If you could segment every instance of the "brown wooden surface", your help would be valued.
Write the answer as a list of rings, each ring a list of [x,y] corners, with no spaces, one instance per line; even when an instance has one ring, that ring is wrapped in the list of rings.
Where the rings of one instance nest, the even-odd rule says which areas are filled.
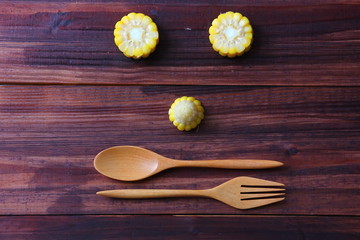
[[[159,1],[117,1],[0,1],[0,239],[240,239],[360,239],[360,60],[360,3],[356,1]],[[93,166],[93,159],[100,150],[117,145],[134,145],[144,147],[169,157],[183,160],[231,158],[262,158],[282,161],[285,165],[279,169],[263,170],[227,170],[186,168],[168,170],[143,181],[126,183],[109,179],[97,173]],[[237,176],[250,176],[281,182],[286,185],[286,201],[250,210],[237,210],[212,199],[194,198],[131,200],[110,199],[95,195],[95,191],[119,188],[176,188],[193,189],[209,188]],[[159,27],[161,40],[157,50],[149,59],[137,61],[127,59],[117,50],[112,38],[113,25],[121,16],[132,10],[151,15]],[[252,50],[241,58],[225,60],[212,50],[207,37],[207,30],[213,18],[227,10],[239,11],[248,16],[255,30],[255,40]],[[203,102],[206,118],[195,131],[179,132],[168,120],[167,111],[174,99],[182,95],[194,96]]]
[[[9,83],[46,83],[97,84],[172,84],[221,85],[225,84],[238,85],[314,85],[359,86],[360,24],[360,6],[357,1],[252,1],[189,1],[173,2],[164,0],[152,5],[150,1],[141,1],[143,5],[133,1],[104,2],[98,1],[39,1],[0,1],[1,12],[0,33],[1,42],[0,69],[0,80]],[[149,59],[137,61],[128,59],[121,54],[113,42],[113,25],[124,15],[131,11],[142,12],[151,16],[159,27],[160,42],[156,52]],[[208,29],[212,21],[218,14],[230,10],[241,12],[249,18],[254,29],[254,41],[252,51],[237,59],[226,59],[213,51],[208,39]]]
[[[144,86],[2,86],[0,90],[1,102],[0,126],[3,140],[1,145],[3,180],[8,182],[0,191],[5,198],[0,213],[4,214],[91,213],[95,214],[110,213],[128,214],[145,213],[249,213],[351,215],[360,215],[359,174],[360,88],[275,88],[200,86],[196,87]],[[247,171],[241,170],[189,169],[173,169],[139,182],[127,183],[111,180],[97,173],[93,167],[93,158],[100,150],[117,145],[133,145],[145,147],[171,158],[188,160],[197,159],[238,158],[272,159],[284,162],[285,166],[279,169]],[[285,202],[262,208],[242,212],[210,199],[189,199],[112,200],[94,195],[97,190],[120,188],[205,188],[214,186],[233,177],[247,175],[282,182],[287,186],[287,198]],[[187,133],[180,132],[167,120],[167,111],[174,98],[187,93],[201,100],[206,110],[206,119],[197,130]],[[26,203],[18,207],[19,202]]]
[[[239,239],[258,240],[273,239],[286,240],[290,239],[297,240],[307,239],[312,240],[324,239],[331,240],[345,239],[350,240],[357,240],[360,233],[358,220],[344,217],[320,217],[298,216],[294,217],[276,216],[174,216],[150,216],[146,215],[134,216],[125,215],[123,216],[26,216],[21,217],[15,216],[0,217],[0,222],[4,229],[0,234],[1,239],[11,239],[16,240],[21,239],[36,240],[59,239],[86,239],[90,240],[107,239],[180,239],[211,239],[215,240],[222,239]],[[260,232],[258,226],[262,227]]]

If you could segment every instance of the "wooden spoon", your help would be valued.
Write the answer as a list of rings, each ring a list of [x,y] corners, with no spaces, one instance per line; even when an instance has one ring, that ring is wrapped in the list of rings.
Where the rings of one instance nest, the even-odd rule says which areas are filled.
[[[214,168],[237,169],[261,169],[278,167],[284,165],[281,162],[269,160],[242,160],[238,159],[226,160],[194,160],[190,161],[178,160],[167,158],[151,151],[143,148],[132,146],[116,146],[103,150],[95,157],[94,162],[95,169],[102,174],[110,178],[126,181],[132,181],[144,179],[166,169],[177,167],[205,167]]]

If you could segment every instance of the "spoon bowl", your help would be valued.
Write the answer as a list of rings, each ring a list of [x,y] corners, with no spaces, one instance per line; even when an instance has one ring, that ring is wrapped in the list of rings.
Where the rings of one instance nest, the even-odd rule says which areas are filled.
[[[146,178],[166,169],[176,167],[207,167],[216,168],[239,169],[257,169],[272,168],[284,165],[280,162],[269,160],[242,160],[238,159],[222,160],[194,160],[190,161],[178,160],[167,158],[149,150],[140,147],[132,146],[115,146],[102,151],[94,158],[94,166],[97,171],[110,178],[125,181],[134,181]]]
[[[115,147],[112,147],[100,152],[95,158],[94,165],[97,171],[108,177],[119,180],[129,181],[133,181],[143,179],[152,175],[158,172],[159,163],[162,161],[166,161],[166,159],[160,155],[145,149],[133,146],[119,146]]]

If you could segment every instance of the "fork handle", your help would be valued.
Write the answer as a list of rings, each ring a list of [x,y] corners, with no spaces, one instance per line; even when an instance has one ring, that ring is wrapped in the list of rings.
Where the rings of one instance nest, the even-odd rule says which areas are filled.
[[[95,194],[99,195],[114,198],[123,198],[132,199],[137,198],[135,199],[144,198],[156,198],[179,197],[208,197],[207,190],[188,190],[166,189],[121,189],[119,190],[110,190],[100,191]]]
[[[283,163],[278,161],[270,160],[253,160],[231,159],[227,159],[225,160],[174,160],[174,165],[177,167],[207,167],[212,168],[235,169],[262,169],[279,167],[283,165]]]

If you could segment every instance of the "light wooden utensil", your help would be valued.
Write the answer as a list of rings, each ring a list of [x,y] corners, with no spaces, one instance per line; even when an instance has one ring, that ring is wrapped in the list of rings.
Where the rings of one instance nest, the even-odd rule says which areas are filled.
[[[117,180],[130,181],[140,180],[151,176],[159,172],[170,168],[179,167],[202,167],[215,168],[238,169],[261,169],[278,167],[284,165],[281,162],[269,160],[243,160],[239,159],[223,160],[192,160],[190,161],[178,160],[167,158],[151,151],[143,148],[132,146],[115,146],[102,151],[94,158],[94,165],[97,171],[106,176]]]
[[[238,209],[248,209],[262,206],[277,202],[284,200],[284,197],[277,197],[285,194],[284,192],[283,184],[275,182],[249,177],[237,177],[226,182],[214,188],[202,190],[188,190],[166,189],[132,189],[110,190],[97,192],[98,195],[115,198],[125,198],[129,199],[140,198],[153,198],[176,197],[206,197],[215,199]]]

